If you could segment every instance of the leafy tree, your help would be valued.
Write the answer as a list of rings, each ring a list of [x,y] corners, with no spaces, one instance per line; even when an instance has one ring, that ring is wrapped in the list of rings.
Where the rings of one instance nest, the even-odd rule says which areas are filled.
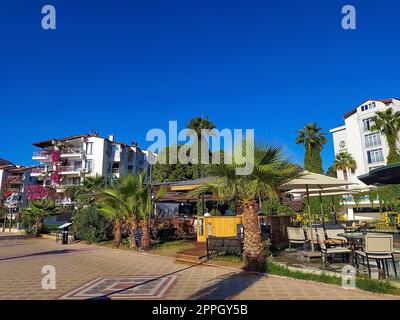
[[[59,212],[59,208],[56,205],[54,200],[50,199],[43,199],[39,200],[29,201],[29,207],[24,209],[22,215],[23,213],[23,220],[27,225],[29,231],[33,227],[35,231],[35,236],[38,238],[43,228],[43,219],[48,216],[57,214]]]
[[[321,132],[321,128],[318,127],[317,123],[307,123],[303,129],[298,130],[298,135],[296,139],[296,144],[303,144],[305,148],[304,163],[304,169],[316,173],[323,173],[322,161],[321,154],[323,147],[327,142],[326,134]]]
[[[345,181],[346,180],[348,180],[348,173],[349,169],[353,174],[357,168],[357,166],[356,162],[350,153],[346,152],[341,152],[337,154],[333,165],[333,169],[336,171],[340,170],[343,171]]]
[[[244,243],[244,253],[245,269],[263,271],[265,262],[265,244],[262,242],[259,228],[258,217],[259,199],[263,200],[272,198],[276,198],[278,194],[277,190],[280,185],[296,177],[300,172],[299,167],[289,162],[286,156],[283,155],[280,148],[272,146],[257,145],[254,150],[247,150],[246,152],[254,152],[254,169],[251,174],[242,176],[236,174],[236,169],[243,166],[237,163],[214,165],[210,168],[211,175],[216,177],[216,180],[206,182],[200,187],[191,193],[194,195],[200,195],[206,192],[211,192],[220,201],[230,202],[236,200],[240,205],[243,211]]]
[[[337,172],[333,167],[333,165],[331,165],[326,172],[325,175],[332,177],[333,177],[337,178]]]
[[[389,153],[387,159],[388,164],[400,163],[400,156],[399,151],[397,147],[398,133],[400,130],[400,112],[398,111],[394,112],[392,108],[389,108],[385,111],[377,112],[375,117],[372,119],[374,123],[370,130],[375,131],[380,131],[386,138],[388,143],[389,149]]]
[[[166,164],[162,164],[158,163],[154,164],[152,168],[152,177],[154,181],[161,182],[169,182],[174,181],[189,180],[193,179],[193,168],[191,164],[183,164],[179,163],[175,164],[169,164],[169,147],[167,147],[159,153],[159,157],[165,157],[166,161]],[[181,146],[180,144],[177,148],[179,152]]]
[[[101,214],[95,206],[88,206],[90,207],[83,208],[77,211],[76,215],[74,216],[73,231],[77,238],[87,241],[89,243],[96,243],[110,239],[112,235],[112,230],[113,228],[111,222],[105,215]]]

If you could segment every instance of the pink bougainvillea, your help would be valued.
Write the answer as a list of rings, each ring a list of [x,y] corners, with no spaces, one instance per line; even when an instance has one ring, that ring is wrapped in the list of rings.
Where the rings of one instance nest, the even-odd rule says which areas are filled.
[[[51,180],[54,184],[55,183],[59,184],[60,182],[60,175],[58,171],[54,171],[51,176]]]
[[[51,159],[53,163],[58,163],[60,160],[60,151],[58,150],[53,150],[51,153]]]
[[[28,185],[28,200],[36,200],[48,198],[49,194],[49,189],[41,185]]]

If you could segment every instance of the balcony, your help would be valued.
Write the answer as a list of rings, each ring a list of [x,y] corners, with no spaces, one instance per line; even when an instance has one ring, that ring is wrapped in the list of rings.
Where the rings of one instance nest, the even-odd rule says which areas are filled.
[[[42,161],[51,161],[50,155],[48,154],[46,150],[43,150],[39,151],[35,151],[33,154],[32,158],[33,160]]]
[[[35,167],[37,168],[33,168],[31,172],[31,176],[35,177],[46,174],[47,173],[52,171],[52,168],[50,167]]]
[[[69,166],[60,166],[59,168],[59,172],[60,174],[69,175],[79,175],[81,173],[82,169],[81,167]]]
[[[60,155],[61,158],[69,158],[74,157],[82,159],[84,157],[85,153],[83,149],[84,148],[77,147],[75,148],[69,147],[65,148],[63,148]]]

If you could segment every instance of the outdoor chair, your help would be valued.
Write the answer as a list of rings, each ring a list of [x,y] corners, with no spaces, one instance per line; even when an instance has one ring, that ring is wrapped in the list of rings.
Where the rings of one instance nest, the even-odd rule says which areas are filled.
[[[315,228],[312,228],[312,238],[311,236],[311,232],[309,227],[305,227],[306,235],[309,242],[313,241],[313,244],[318,244],[318,240],[317,231]],[[325,237],[323,234],[323,239],[325,239]]]
[[[327,266],[329,257],[333,258],[332,257],[339,254],[342,255],[342,260],[344,264],[346,257],[348,262],[351,252],[351,250],[345,247],[336,247],[330,248],[326,247],[325,243],[324,243],[318,233],[317,237],[318,240],[317,240],[321,250],[322,265]]]
[[[307,243],[308,241],[305,236],[303,228],[301,228],[287,227],[287,230],[289,242],[289,251],[291,248],[291,244],[301,244],[303,245]]]
[[[333,244],[340,245],[344,246],[348,242],[346,238],[343,237],[338,235],[338,234],[345,233],[345,230],[343,229],[327,229],[326,232],[328,240],[329,242]]]
[[[392,260],[395,275],[397,278],[396,262],[395,264],[393,245],[393,235],[387,235],[383,234],[379,235],[378,234],[374,235],[367,235],[365,238],[365,246],[364,250],[355,250],[356,258],[356,264],[357,268],[359,267],[358,256],[360,256],[367,261],[368,272],[371,277],[371,271],[369,259],[375,259],[379,270],[381,267],[380,262],[382,262],[382,267],[385,272],[385,264],[387,275],[388,273],[388,267],[387,260],[390,259]]]

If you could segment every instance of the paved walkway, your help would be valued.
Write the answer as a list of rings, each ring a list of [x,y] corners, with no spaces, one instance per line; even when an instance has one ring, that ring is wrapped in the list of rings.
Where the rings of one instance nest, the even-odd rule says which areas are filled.
[[[92,298],[145,299],[313,299],[345,299],[393,299],[394,297],[370,293],[357,290],[346,290],[339,287],[273,276],[258,275],[250,274],[231,268],[198,265],[194,266],[178,263],[170,258],[79,244],[74,244],[63,246],[51,240],[42,239],[0,240],[0,299],[88,299]],[[42,268],[46,265],[54,266],[56,271],[56,290],[42,290]]]

